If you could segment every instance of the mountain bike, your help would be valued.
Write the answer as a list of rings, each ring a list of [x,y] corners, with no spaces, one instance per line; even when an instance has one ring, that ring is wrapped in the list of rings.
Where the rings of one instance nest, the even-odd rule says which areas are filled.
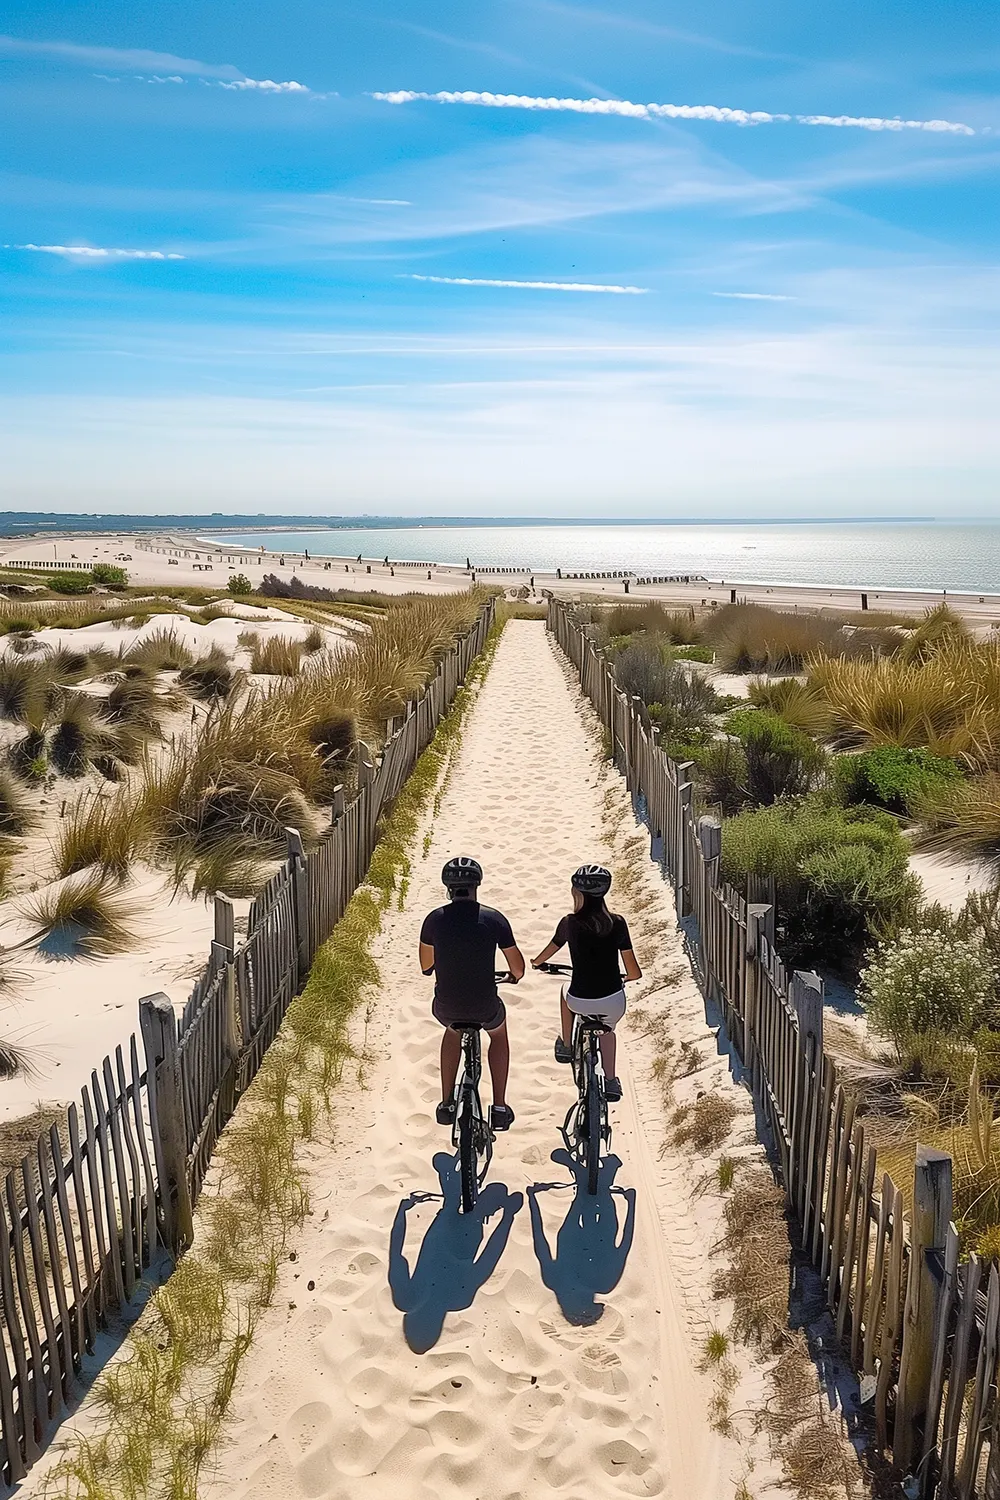
[[[611,1133],[604,1083],[605,1077],[600,1047],[600,1036],[612,1029],[599,1017],[574,1014],[572,1035],[573,1073],[579,1096],[568,1111],[563,1128],[568,1150],[586,1171],[588,1192],[595,1196],[598,1190],[601,1146],[610,1147]],[[569,975],[572,971],[570,966],[550,963],[538,964],[538,971],[559,975]]]
[[[473,1213],[491,1161],[495,1133],[483,1109],[479,1089],[482,1071],[481,1028],[480,1023],[457,1023],[452,1028],[462,1036],[462,1062],[454,1089],[455,1117],[452,1129],[452,1142],[459,1155],[461,1182],[461,1213]],[[515,982],[508,970],[495,973],[496,983]]]

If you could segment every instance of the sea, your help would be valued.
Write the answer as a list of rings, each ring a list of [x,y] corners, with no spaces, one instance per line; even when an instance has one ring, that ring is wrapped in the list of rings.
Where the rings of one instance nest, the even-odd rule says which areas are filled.
[[[989,592],[1000,592],[1000,523],[856,522],[835,523],[711,524],[572,523],[448,524],[359,528],[266,530],[216,532],[212,538],[227,545],[323,556],[354,556],[434,563],[517,568],[539,571],[600,571],[617,569],[656,574],[695,574],[721,582]]]

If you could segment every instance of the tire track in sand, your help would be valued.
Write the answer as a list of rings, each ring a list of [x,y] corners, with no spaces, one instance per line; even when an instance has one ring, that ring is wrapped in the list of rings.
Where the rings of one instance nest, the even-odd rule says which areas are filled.
[[[375,1061],[365,1088],[347,1088],[337,1111],[338,1141],[311,1154],[311,1216],[243,1368],[215,1473],[202,1482],[205,1500],[302,1497],[324,1500],[531,1500],[549,1492],[579,1500],[651,1495],[676,1500],[730,1500],[741,1464],[734,1445],[710,1429],[705,1414],[710,1386],[693,1361],[688,1321],[691,1266],[676,1280],[665,1225],[688,1214],[642,1131],[633,1093],[648,1085],[630,1072],[626,1032],[620,1069],[626,1096],[613,1117],[617,1172],[606,1171],[597,1201],[575,1194],[568,1165],[552,1157],[572,1094],[571,1074],[552,1059],[559,984],[540,974],[505,989],[512,1049],[511,1099],[518,1121],[498,1140],[481,1214],[467,1221],[454,1214],[455,1177],[446,1132],[434,1124],[439,1030],[429,1017],[430,987],[415,963],[419,921],[442,897],[439,867],[453,853],[473,853],[485,866],[484,900],[506,911],[526,958],[543,946],[568,903],[568,875],[580,862],[605,857],[596,759],[572,692],[541,623],[511,621],[473,711],[425,860],[418,854],[404,911],[391,913],[378,944],[383,984],[366,1033]],[[626,1259],[620,1245],[631,1226],[635,1236]]]

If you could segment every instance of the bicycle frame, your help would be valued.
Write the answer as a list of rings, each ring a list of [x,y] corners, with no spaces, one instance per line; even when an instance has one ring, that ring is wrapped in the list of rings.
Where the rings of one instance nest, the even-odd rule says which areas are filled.
[[[452,1132],[452,1145],[461,1154],[463,1133],[471,1128],[471,1140],[477,1159],[482,1163],[475,1172],[477,1190],[482,1187],[492,1158],[494,1132],[483,1112],[479,1089],[482,1072],[481,1038],[478,1026],[458,1027],[462,1041],[462,1065],[456,1082],[454,1096],[456,1108]],[[463,1201],[463,1211],[468,1212],[474,1207],[474,1203]]]

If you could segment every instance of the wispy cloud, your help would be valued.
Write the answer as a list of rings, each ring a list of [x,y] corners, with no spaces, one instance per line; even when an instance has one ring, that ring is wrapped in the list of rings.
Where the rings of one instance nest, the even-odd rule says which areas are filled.
[[[2,35],[0,39],[0,55],[42,58],[71,65],[156,73],[239,79],[244,76],[242,70],[230,64],[214,64],[150,50],[82,45],[66,41],[37,41]]]
[[[157,83],[179,83],[189,76],[232,90],[255,90],[272,93],[312,93],[308,86],[298,82],[251,78],[233,64],[214,64],[145,49],[115,48],[83,45],[65,41],[37,41],[2,35],[0,39],[0,56],[37,58],[73,66],[123,70],[138,81]],[[120,82],[120,77],[100,72],[97,77],[109,82]]]
[[[715,297],[738,300],[780,302],[795,300],[787,295],[756,292],[726,291],[714,291],[710,294]]]
[[[404,278],[424,282],[463,286],[522,289],[547,291],[625,295],[645,295],[651,289],[627,285],[486,278],[468,278],[413,274]]]
[[[2,248],[49,254],[83,261],[112,260],[141,260],[164,261],[182,260],[187,257],[179,253],[166,251],[75,245],[48,245],[29,243],[21,244],[5,244]]]
[[[472,91],[440,91],[435,93],[409,90],[372,92],[371,97],[396,106],[419,100],[450,104],[461,104],[485,107],[614,116],[641,119],[679,119],[708,121],[746,126],[780,123],[893,132],[911,130],[972,136],[977,132],[967,124],[938,119],[920,120],[866,116],[773,113],[709,105],[639,103],[623,100],[563,98],[506,94]]]
[[[255,90],[271,93],[310,93],[308,86],[295,81],[284,81],[278,82],[268,79],[260,80],[249,78],[243,78],[238,80],[228,81],[220,81],[218,86],[225,89],[234,91]]]

